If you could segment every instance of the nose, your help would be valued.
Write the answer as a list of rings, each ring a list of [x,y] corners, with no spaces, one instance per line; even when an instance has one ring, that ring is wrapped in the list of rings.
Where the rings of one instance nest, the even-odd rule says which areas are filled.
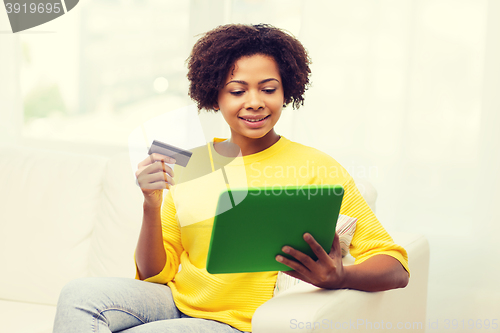
[[[263,108],[264,108],[265,105],[261,95],[260,95],[258,91],[250,90],[248,94],[247,95],[247,99],[245,104],[245,108],[250,109],[257,110]]]

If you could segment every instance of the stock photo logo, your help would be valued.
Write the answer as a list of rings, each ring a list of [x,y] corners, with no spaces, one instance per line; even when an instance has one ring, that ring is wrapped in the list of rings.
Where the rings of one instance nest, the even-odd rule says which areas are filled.
[[[13,33],[15,33],[32,28],[53,20],[63,15],[71,10],[78,4],[79,0],[4,0],[5,7]]]

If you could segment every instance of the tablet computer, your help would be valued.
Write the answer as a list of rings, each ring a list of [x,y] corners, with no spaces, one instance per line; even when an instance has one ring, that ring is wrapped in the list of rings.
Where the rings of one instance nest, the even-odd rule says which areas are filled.
[[[206,270],[212,274],[275,271],[286,271],[292,268],[276,261],[275,257],[279,254],[289,258],[294,259],[280,250],[286,244],[310,256],[315,260],[317,259],[310,247],[303,239],[303,234],[307,232],[311,234],[327,253],[329,253],[334,239],[337,221],[344,192],[343,186],[337,185],[306,185],[304,186],[288,186],[260,188],[230,189],[225,190],[220,194],[213,226],[207,259]],[[246,197],[234,207],[224,207],[231,202],[240,195]]]

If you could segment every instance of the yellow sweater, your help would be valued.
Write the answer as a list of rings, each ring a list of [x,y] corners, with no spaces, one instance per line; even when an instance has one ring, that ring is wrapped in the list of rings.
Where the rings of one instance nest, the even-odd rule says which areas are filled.
[[[186,168],[178,167],[174,170],[176,183],[165,197],[161,215],[164,243],[167,259],[164,269],[157,275],[146,279],[146,281],[167,284],[171,289],[177,308],[189,316],[215,320],[226,323],[240,330],[251,331],[251,321],[253,314],[258,307],[271,298],[276,280],[277,272],[226,274],[210,275],[205,267],[213,220],[219,193],[229,184],[230,187],[271,187],[278,191],[281,186],[316,184],[339,184],[344,186],[345,192],[340,214],[358,218],[357,225],[350,249],[351,254],[359,264],[375,254],[385,254],[395,257],[409,271],[406,250],[395,244],[379,222],[358,191],[351,177],[342,166],[331,157],[313,148],[302,145],[281,137],[279,141],[264,151],[250,155],[231,159],[220,155],[215,151],[212,144],[194,149],[190,162]],[[216,143],[224,139],[214,139]]]

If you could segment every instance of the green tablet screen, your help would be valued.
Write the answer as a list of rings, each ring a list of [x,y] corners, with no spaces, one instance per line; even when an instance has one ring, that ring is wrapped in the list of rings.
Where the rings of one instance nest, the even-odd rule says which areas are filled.
[[[231,189],[223,191],[220,195],[214,221],[207,259],[207,271],[212,274],[275,271],[281,271],[292,270],[287,266],[275,260],[277,253],[292,259],[280,249],[286,244],[310,256],[315,260],[317,259],[310,247],[303,239],[303,234],[309,232],[328,254],[330,250],[334,239],[336,224],[340,209],[344,190],[341,185],[307,185],[305,186],[283,186],[279,188],[265,188]],[[224,206],[240,200],[230,200],[241,195],[245,198],[235,206],[230,208]]]

